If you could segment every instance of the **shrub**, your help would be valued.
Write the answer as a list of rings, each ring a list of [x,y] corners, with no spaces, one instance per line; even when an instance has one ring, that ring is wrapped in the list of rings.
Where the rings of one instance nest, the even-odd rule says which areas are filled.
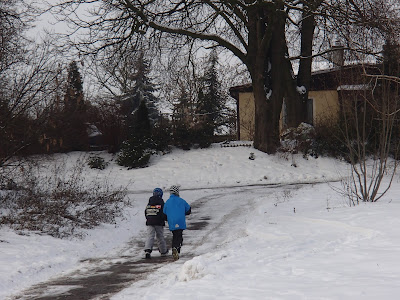
[[[184,150],[190,150],[190,149],[193,144],[193,131],[192,129],[188,127],[188,125],[182,122],[179,122],[175,124],[173,132],[173,142],[175,146]]]
[[[213,135],[213,129],[212,125],[208,124],[202,124],[202,126],[198,126],[198,127],[193,129],[193,143],[198,143],[201,149],[202,148],[208,148],[212,144],[214,136]]]
[[[322,125],[315,126],[315,135],[314,142],[312,146],[312,150],[315,156],[327,156],[337,158],[341,158],[348,159],[348,150],[343,140],[343,131],[341,127],[340,123],[332,123],[334,124],[326,123]]]
[[[113,189],[105,182],[95,182],[87,183],[82,173],[85,164],[79,161],[72,170],[65,170],[65,164],[55,165],[50,174],[34,166],[22,170],[21,178],[18,190],[0,191],[0,225],[9,226],[17,231],[28,230],[46,234],[59,238],[74,236],[78,237],[83,235],[82,229],[90,229],[102,223],[115,223],[117,217],[123,216],[123,208],[130,203],[126,199],[126,189]]]
[[[103,170],[107,167],[108,163],[105,162],[104,158],[103,158],[99,156],[90,156],[88,159],[88,164],[90,168],[95,169]]]
[[[154,151],[159,152],[168,152],[171,144],[172,143],[171,132],[171,127],[169,123],[167,120],[163,120],[163,122],[158,123],[153,127],[151,135],[151,139],[152,143],[151,147]]]
[[[340,128],[340,124],[335,123],[335,124],[324,123],[315,127],[308,124],[302,123],[296,128],[289,128],[282,136],[282,145],[280,149],[283,152],[297,153],[301,152],[306,159],[309,155],[316,158],[320,156],[325,156],[348,159],[348,151],[345,144],[340,138],[343,134]]]
[[[117,159],[117,163],[122,166],[128,167],[129,169],[146,167],[150,159],[152,152],[148,145],[148,141],[143,141],[143,142],[132,140],[124,141]]]
[[[315,138],[315,131],[313,126],[305,123],[301,123],[297,128],[290,128],[285,131],[282,136],[282,145],[280,150],[284,152],[289,152],[294,154],[300,152],[302,152],[305,157],[309,155],[315,156],[313,149],[313,145]]]

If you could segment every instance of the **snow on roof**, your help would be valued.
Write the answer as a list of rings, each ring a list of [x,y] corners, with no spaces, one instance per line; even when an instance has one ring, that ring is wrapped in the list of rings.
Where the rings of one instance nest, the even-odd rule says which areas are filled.
[[[102,135],[102,134],[98,128],[93,124],[89,124],[87,130],[89,138],[90,137],[94,137]]]
[[[367,84],[359,84],[357,85],[342,85],[338,86],[337,91],[346,90],[366,90],[370,89],[370,86]]]

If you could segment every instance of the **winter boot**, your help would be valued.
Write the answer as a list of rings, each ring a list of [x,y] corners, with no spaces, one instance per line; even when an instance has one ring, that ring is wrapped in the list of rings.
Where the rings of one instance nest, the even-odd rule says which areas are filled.
[[[177,248],[173,248],[172,250],[172,254],[174,261],[178,260],[179,258],[179,254]]]

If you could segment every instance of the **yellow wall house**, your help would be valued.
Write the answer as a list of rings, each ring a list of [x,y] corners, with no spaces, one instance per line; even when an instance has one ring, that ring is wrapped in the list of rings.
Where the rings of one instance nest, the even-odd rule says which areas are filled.
[[[311,86],[307,103],[307,123],[316,126],[337,122],[340,116],[343,103],[349,97],[349,93],[359,92],[362,90],[369,89],[368,85],[362,83],[362,72],[365,72],[365,68],[372,70],[378,70],[376,65],[351,65],[313,72],[312,77]],[[254,97],[251,84],[231,87],[230,92],[231,96],[236,99],[237,109],[237,116],[238,140],[253,140],[254,132],[254,120],[255,114]],[[283,111],[281,115],[281,129],[285,129],[285,115],[283,106]]]

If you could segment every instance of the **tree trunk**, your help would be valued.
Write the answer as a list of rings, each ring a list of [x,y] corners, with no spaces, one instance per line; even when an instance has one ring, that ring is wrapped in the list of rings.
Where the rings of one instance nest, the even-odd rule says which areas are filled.
[[[297,89],[298,84],[294,76],[291,62],[288,58],[288,51],[285,32],[285,26],[287,18],[282,2],[277,1],[273,5],[273,9],[256,9],[249,18],[249,44],[247,65],[252,78],[253,91],[255,99],[255,124],[254,147],[262,152],[275,153],[280,144],[280,117],[284,98],[287,100],[288,126],[293,127],[298,126],[306,117],[306,103],[307,95],[301,97]],[[312,40],[314,28],[314,21],[312,17],[306,19],[303,29],[305,36],[302,42],[302,52],[306,58],[301,61],[301,67],[300,82],[308,89],[310,85],[311,73],[311,60]],[[268,36],[268,43],[264,42]]]
[[[259,150],[268,153],[275,153],[277,148],[279,145],[279,118],[275,117],[280,115],[275,111],[280,111],[282,104],[281,98],[279,99],[278,93],[273,94],[270,99],[266,99],[266,96],[263,82],[259,83],[253,82],[253,89],[255,100],[255,124],[254,147]]]
[[[283,87],[281,79],[281,63],[284,56],[284,51],[282,54],[282,42],[285,38],[284,30],[286,18],[277,5],[271,3],[272,9],[259,7],[249,12],[249,44],[247,66],[250,72],[252,79],[253,90],[255,101],[255,123],[254,146],[258,150],[269,153],[275,153],[280,143],[279,128],[279,119],[283,101]]]
[[[297,84],[293,74],[294,74],[291,62],[286,58],[284,58],[281,63],[282,67],[281,68],[282,76],[281,80],[283,85],[286,108],[287,122],[283,125],[287,127],[297,127],[300,123],[304,121],[306,116],[305,110],[306,102],[302,100],[302,99],[297,88]]]
[[[311,84],[312,51],[313,39],[314,32],[315,26],[314,14],[311,12],[303,11],[303,18],[301,28],[301,55],[299,69],[297,79],[297,86],[306,88],[304,93],[299,94],[300,98],[299,105],[297,105],[298,116],[299,118],[298,123],[306,120],[307,114],[307,103],[309,91]],[[319,6],[321,1],[315,1],[314,5]]]

